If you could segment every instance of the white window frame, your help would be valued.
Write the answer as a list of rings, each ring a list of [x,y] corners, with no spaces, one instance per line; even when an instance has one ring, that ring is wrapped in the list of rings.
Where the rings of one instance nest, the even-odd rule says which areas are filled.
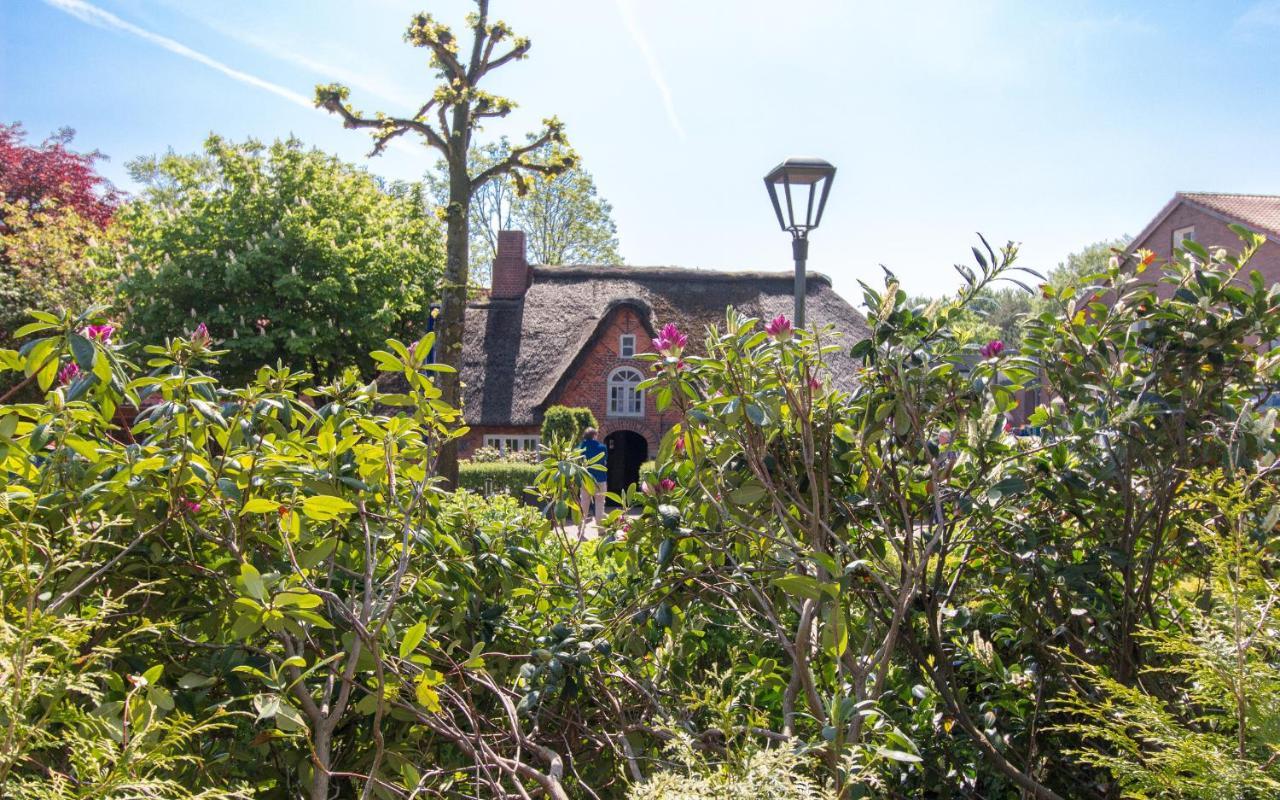
[[[485,434],[483,441],[485,447],[492,447],[504,454],[511,452],[537,450],[541,442],[541,435],[507,434]]]
[[[610,417],[643,417],[645,413],[645,391],[634,388],[645,379],[643,373],[635,367],[626,366],[615,369],[610,373],[606,382],[606,408]],[[635,380],[624,382],[623,376],[626,372],[635,376]]]
[[[1172,236],[1172,249],[1180,249],[1184,240],[1189,239],[1196,242],[1195,225],[1174,229]]]
[[[636,351],[636,336],[633,334],[621,334],[619,340],[619,357],[624,358],[634,358]]]

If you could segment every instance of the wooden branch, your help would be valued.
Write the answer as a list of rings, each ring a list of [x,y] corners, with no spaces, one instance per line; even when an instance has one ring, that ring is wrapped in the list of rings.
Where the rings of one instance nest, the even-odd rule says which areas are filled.
[[[520,162],[521,157],[545,146],[553,140],[555,132],[549,127],[544,133],[532,142],[523,146],[512,149],[506,158],[488,168],[475,177],[472,182],[473,192],[495,177],[519,169],[542,172],[546,174],[553,174],[564,169],[542,164],[524,164]]]
[[[513,60],[517,60],[522,58],[528,53],[530,46],[527,41],[513,47],[510,51],[489,63],[485,67],[483,74],[496,69]]]
[[[385,128],[390,124],[396,131],[382,138],[375,146],[374,154],[380,153],[385,146],[385,142],[407,130],[412,130],[423,136],[429,144],[447,155],[449,150],[447,141],[428,124],[416,120],[394,117],[375,119],[366,118],[355,113],[338,99],[334,98],[322,102],[322,107],[331,112],[339,115],[343,120],[344,127],[351,129],[364,129]],[[431,103],[424,107],[429,107]]]

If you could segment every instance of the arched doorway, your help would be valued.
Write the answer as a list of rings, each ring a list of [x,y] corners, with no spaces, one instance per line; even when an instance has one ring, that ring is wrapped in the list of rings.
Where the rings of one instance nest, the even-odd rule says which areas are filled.
[[[636,432],[625,430],[618,430],[606,436],[604,442],[608,450],[608,491],[621,494],[629,486],[639,481],[640,466],[648,459],[648,448],[646,439]]]

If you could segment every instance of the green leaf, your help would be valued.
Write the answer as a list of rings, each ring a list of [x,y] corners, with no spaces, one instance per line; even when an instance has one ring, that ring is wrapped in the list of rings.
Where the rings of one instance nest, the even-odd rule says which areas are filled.
[[[179,679],[178,684],[179,688],[186,689],[202,688],[216,683],[218,679],[193,672],[188,672]]]
[[[421,621],[407,629],[400,643],[398,651],[400,658],[404,659],[414,651],[425,635],[427,627],[425,622]]]
[[[877,748],[877,754],[888,759],[901,762],[914,763],[921,762],[922,758],[915,754],[903,751],[886,748]]]
[[[310,519],[318,521],[329,521],[337,518],[342,515],[350,513],[356,508],[353,504],[339,497],[328,495],[316,495],[304,499],[302,506],[302,513]]]
[[[142,673],[142,678],[146,685],[155,685],[162,675],[164,670],[164,665],[154,665]]]
[[[438,693],[433,687],[429,679],[425,678],[418,682],[415,688],[415,696],[419,704],[425,708],[431,713],[439,713],[442,709],[439,699]]]
[[[265,587],[259,572],[252,564],[245,562],[241,567],[241,579],[248,594],[259,601],[265,600],[266,595]]]
[[[74,359],[81,369],[88,371],[93,369],[96,352],[94,345],[86,338],[78,333],[72,332],[69,336],[71,351]]]
[[[13,335],[13,339],[20,339],[37,332],[56,328],[57,324],[44,321],[36,321],[24,325],[16,330]]]
[[[279,711],[281,706],[281,701],[279,696],[274,694],[259,694],[254,697],[252,701],[254,707],[257,712],[257,721],[274,718]]]
[[[304,609],[309,609],[322,605],[323,599],[318,595],[300,590],[292,590],[274,595],[273,605],[277,607],[294,607]]]
[[[830,594],[834,596],[833,585],[823,584],[813,577],[805,575],[791,574],[779,578],[773,581],[774,585],[788,595],[809,599],[817,601],[822,599],[824,594]]]
[[[275,512],[280,508],[280,504],[275,501],[262,498],[253,498],[246,503],[240,512],[241,514]]]

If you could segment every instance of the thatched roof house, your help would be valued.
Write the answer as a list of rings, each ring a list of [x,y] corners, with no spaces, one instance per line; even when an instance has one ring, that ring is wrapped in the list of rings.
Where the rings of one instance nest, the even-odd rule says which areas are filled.
[[[792,273],[728,272],[659,267],[582,266],[563,267],[531,267],[525,262],[523,233],[502,232],[489,296],[467,306],[461,373],[464,415],[473,431],[463,445],[463,455],[482,444],[521,449],[535,445],[543,411],[553,404],[590,407],[600,423],[600,436],[614,451],[625,450],[628,457],[615,460],[642,462],[675,418],[657,414],[651,400],[631,388],[643,374],[633,355],[648,351],[656,329],[671,321],[690,334],[691,352],[698,352],[706,326],[723,324],[727,306],[762,319],[793,311]],[[843,352],[830,358],[831,380],[846,385],[852,378],[853,362],[846,354],[849,346],[868,333],[864,318],[832,290],[828,277],[809,274],[806,310],[810,327],[832,326],[843,338]]]

